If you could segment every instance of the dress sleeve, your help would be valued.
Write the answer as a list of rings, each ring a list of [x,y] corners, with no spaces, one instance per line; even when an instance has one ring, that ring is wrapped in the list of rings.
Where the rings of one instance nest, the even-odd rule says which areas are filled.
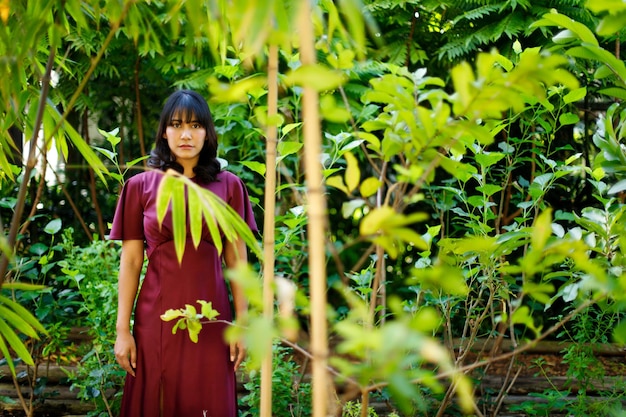
[[[120,194],[117,204],[109,238],[112,240],[145,240],[144,228],[143,227],[144,209],[141,196],[142,192],[142,182],[137,180],[138,179],[132,176],[124,185]]]
[[[254,215],[246,186],[240,178],[234,175],[233,176],[234,178],[229,188],[228,203],[243,219],[254,233],[258,232],[258,229]]]

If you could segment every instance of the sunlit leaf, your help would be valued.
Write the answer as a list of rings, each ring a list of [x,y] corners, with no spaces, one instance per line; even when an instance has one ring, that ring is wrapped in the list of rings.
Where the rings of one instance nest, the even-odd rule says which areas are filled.
[[[318,91],[326,91],[335,89],[344,83],[345,79],[342,73],[337,71],[332,70],[325,66],[320,64],[314,65],[304,65],[285,75],[284,82],[288,85],[293,85],[310,87]]]
[[[350,194],[359,186],[361,174],[358,161],[354,155],[350,152],[346,152],[344,155],[347,163],[345,174],[345,184]]]

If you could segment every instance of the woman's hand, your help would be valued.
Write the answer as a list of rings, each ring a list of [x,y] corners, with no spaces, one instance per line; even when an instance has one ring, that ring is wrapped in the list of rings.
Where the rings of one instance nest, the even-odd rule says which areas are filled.
[[[121,367],[134,377],[135,376],[136,362],[136,346],[134,338],[128,330],[127,332],[118,333],[116,340],[114,349],[116,360]]]
[[[238,341],[230,344],[230,358],[233,363],[234,361],[234,369],[236,372],[244,359],[245,359],[246,353],[245,347],[242,341]]]

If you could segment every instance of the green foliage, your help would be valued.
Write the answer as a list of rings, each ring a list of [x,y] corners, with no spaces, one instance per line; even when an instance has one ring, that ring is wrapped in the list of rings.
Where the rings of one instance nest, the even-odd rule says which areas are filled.
[[[5,115],[0,144],[0,172],[4,179],[20,178],[5,151],[14,143],[4,132],[15,125],[28,135],[39,129],[35,122],[48,53],[61,73],[60,83],[42,100],[44,145],[71,159],[73,146],[99,174],[109,170],[95,155],[119,168],[111,176],[121,183],[128,167],[137,164],[137,143],[156,118],[161,99],[172,86],[188,86],[209,94],[220,137],[220,157],[239,162],[230,167],[245,180],[257,201],[263,194],[264,161],[263,128],[274,123],[279,131],[276,271],[298,285],[296,314],[309,315],[305,186],[301,163],[303,118],[300,100],[303,84],[320,90],[325,143],[322,159],[329,203],[330,304],[328,311],[331,333],[340,338],[336,352],[345,355],[331,358],[333,366],[363,390],[384,385],[405,411],[416,403],[423,415],[429,412],[426,397],[441,398],[440,411],[454,407],[448,404],[456,388],[468,410],[473,407],[468,377],[457,371],[477,338],[508,338],[520,345],[560,330],[581,336],[566,354],[571,378],[584,382],[575,403],[563,401],[563,393],[552,390],[542,394],[551,407],[574,413],[604,412],[586,402],[594,360],[582,342],[626,341],[626,326],[599,328],[600,318],[609,317],[611,325],[621,319],[624,302],[624,206],[618,196],[624,189],[624,109],[617,104],[610,107],[603,122],[594,127],[579,109],[601,95],[613,99],[626,98],[626,69],[605,45],[624,28],[624,9],[615,2],[587,2],[591,11],[601,14],[599,27],[580,1],[423,1],[367,1],[366,8],[379,25],[371,25],[374,61],[354,61],[365,53],[364,21],[354,2],[322,2],[315,19],[319,65],[302,68],[291,39],[297,7],[278,1],[260,11],[244,1],[228,2],[216,17],[209,5],[168,1],[159,3],[67,2],[29,7],[10,1],[11,18],[0,32],[0,47],[7,76],[0,88]],[[15,280],[49,285],[38,294],[11,288],[17,300],[31,308],[52,337],[37,345],[44,353],[72,351],[62,343],[70,325],[89,324],[94,342],[73,382],[83,398],[96,401],[98,413],[113,413],[116,399],[103,394],[119,390],[121,375],[112,358],[113,276],[96,277],[100,259],[116,265],[117,248],[98,242],[83,248],[50,244],[35,233],[37,225],[12,263]],[[258,364],[264,342],[286,330],[283,321],[259,318],[260,280],[248,270],[243,279],[254,313],[230,333],[244,335],[251,352],[251,367]],[[298,367],[279,349],[274,386],[281,415],[309,415],[308,385],[291,383]],[[264,56],[251,59],[268,40],[281,46],[279,116],[268,121]],[[235,219],[190,185],[192,233],[195,242],[201,222],[218,214],[219,225]],[[186,222],[181,203],[185,184],[165,180],[161,212],[172,202],[179,226]],[[81,136],[89,116],[99,119],[100,133],[112,149]],[[196,307],[170,313],[188,329],[198,330]],[[252,414],[258,403],[258,376],[255,372],[245,401]],[[11,210],[26,201],[16,201],[12,187],[4,187],[0,207]],[[12,323],[28,336],[27,327],[16,319]],[[523,406],[528,415],[548,412]],[[442,384],[442,370],[453,384]],[[175,233],[180,246],[184,228]],[[355,42],[345,35],[351,27]],[[218,225],[208,222],[214,236]],[[44,206],[55,206],[50,196]]]
[[[0,351],[5,359],[12,373],[15,373],[15,367],[10,348],[27,365],[34,365],[34,361],[30,353],[18,336],[19,333],[31,338],[40,339],[40,334],[47,334],[44,328],[30,312],[14,300],[4,295],[0,295],[0,310],[2,317],[0,320]],[[3,290],[13,291],[17,290],[28,291],[39,291],[44,287],[29,284],[15,283],[8,283],[3,286]]]
[[[173,223],[173,231],[176,253],[180,263],[184,253],[187,230],[187,210],[189,214],[189,226],[193,242],[195,246],[199,245],[203,223],[207,225],[214,243],[220,254],[222,250],[222,236],[229,241],[233,241],[238,237],[244,240],[260,259],[262,256],[256,240],[251,230],[235,210],[211,192],[199,186],[189,179],[169,169],[164,175],[159,187],[157,199],[157,219],[162,222],[169,206],[171,208]]]
[[[294,358],[292,349],[278,344],[273,344],[272,392],[272,415],[280,416],[303,417],[312,416],[311,403],[311,382],[306,382],[304,372]],[[260,374],[258,369],[250,368],[249,362],[245,360],[243,368],[248,375],[249,379],[244,386],[248,393],[239,400],[242,407],[241,417],[247,417],[259,416],[260,398]]]
[[[111,319],[117,314],[117,264],[119,260],[120,250],[119,246],[106,241],[97,240],[85,248],[74,246],[72,231],[67,229],[63,237],[64,260],[58,261],[62,271],[58,279],[68,289],[64,291],[76,293],[80,300],[77,314],[90,340],[87,346],[80,347],[84,350],[76,372],[69,375],[72,390],[76,390],[78,398],[94,404],[94,410],[90,412],[89,416],[116,415],[119,407],[125,372],[116,364],[113,348],[116,336],[115,321]]]

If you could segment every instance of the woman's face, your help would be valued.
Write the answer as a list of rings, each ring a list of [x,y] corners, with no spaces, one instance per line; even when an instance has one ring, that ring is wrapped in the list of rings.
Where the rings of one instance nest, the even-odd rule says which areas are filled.
[[[171,121],[166,128],[164,135],[168,142],[168,145],[177,162],[183,166],[188,166],[195,167],[198,161],[200,152],[204,145],[206,138],[206,129],[193,116],[189,122],[178,114],[174,114]]]

